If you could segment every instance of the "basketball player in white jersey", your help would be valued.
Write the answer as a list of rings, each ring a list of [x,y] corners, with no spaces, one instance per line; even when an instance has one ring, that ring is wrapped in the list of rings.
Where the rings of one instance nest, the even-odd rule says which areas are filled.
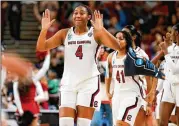
[[[143,90],[143,99],[144,97],[143,102],[143,108],[141,108],[139,113],[137,117],[137,121],[135,121],[141,123],[141,122],[146,120],[146,115],[150,115],[149,111],[147,111],[151,108],[149,106],[148,108],[148,104],[144,99],[145,99],[149,98],[149,94],[147,97],[146,91],[150,92],[151,86],[153,84],[149,83],[149,76],[147,79],[144,75],[140,75],[140,79],[139,83]],[[144,58],[149,60],[149,57],[148,56],[142,48],[141,50],[141,43],[142,37],[141,35],[133,25],[128,25],[126,26],[121,30],[126,31],[131,35],[132,39],[132,47],[137,55],[139,57]],[[152,94],[151,92],[150,94]],[[154,63],[155,65],[155,62]]]
[[[140,48],[141,44],[142,35],[141,37],[141,35],[133,25],[129,25],[125,26],[122,30],[123,31],[127,31],[131,36],[133,41],[132,42],[132,47],[136,53],[138,57],[142,57],[148,59],[149,59],[148,55],[146,54],[144,50]]]
[[[160,106],[161,100],[163,96],[163,90],[164,92],[163,88],[163,84],[165,80],[159,79],[158,80],[158,81],[156,89],[156,100],[157,98],[156,102],[155,113],[155,117],[157,121],[157,122],[159,126],[160,115],[160,111],[159,113],[160,109]],[[166,36],[164,37],[164,41],[169,45],[167,49],[169,54],[171,52],[172,52],[176,45],[173,41],[173,43],[171,43],[170,36],[171,36],[170,33],[166,33]],[[170,122],[174,124],[176,123],[176,119],[175,112],[176,109],[174,108],[171,114],[170,118]],[[164,59],[160,64],[159,69],[162,71],[166,74],[167,74],[167,71],[164,70],[165,65],[166,61]],[[172,82],[171,80],[170,82]]]
[[[155,117],[157,121],[158,125],[159,123],[159,119],[160,119],[159,115],[159,111],[161,99],[163,94],[163,84],[164,80],[160,79],[158,79],[157,87],[156,88],[156,93],[157,91],[156,96],[157,94],[156,98],[157,100],[156,101],[156,105],[157,103],[155,110]],[[160,64],[159,69],[163,72],[164,72],[164,68],[165,60],[163,60]]]
[[[176,42],[176,44],[173,49],[173,51],[169,53],[167,49],[168,47],[166,42],[164,42],[160,44],[161,48],[163,51],[165,55],[166,66],[165,66],[167,74],[166,75],[166,81],[165,79],[163,86],[164,84],[164,91],[161,104],[160,111],[160,115],[161,119],[160,120],[160,126],[166,126],[168,125],[168,121],[172,112],[172,111],[176,104],[176,112],[178,123],[179,121],[179,93],[178,95],[179,89],[179,83],[174,83],[170,82],[169,76],[170,78],[172,75],[177,76],[175,75],[179,76],[179,23],[172,27],[171,38],[173,42]]]
[[[54,20],[50,21],[50,12],[47,8],[43,14],[42,21],[42,29],[39,36],[37,44],[37,50],[42,51],[52,49],[59,46],[64,43],[65,49],[64,55],[65,55],[64,67],[64,71],[61,83],[61,105],[59,111],[59,126],[74,126],[74,118],[77,118],[77,126],[89,126],[95,109],[93,108],[99,106],[99,101],[96,100],[96,97],[99,91],[99,72],[97,68],[96,54],[98,49],[98,46],[102,44],[110,48],[115,49],[119,48],[120,46],[116,38],[109,33],[103,26],[103,21],[102,23],[103,18],[99,11],[94,12],[94,21],[92,21],[92,12],[87,6],[83,5],[78,5],[73,12],[73,19],[74,27],[59,30],[56,34],[47,40],[46,39],[47,30],[54,21]],[[92,28],[87,26],[89,19],[94,27]]]
[[[163,84],[165,80],[159,79],[158,80],[158,81],[156,89],[156,96],[157,94],[156,99],[157,99],[156,102],[155,113],[155,117],[157,121],[157,122],[159,126],[160,114],[160,105],[163,95],[163,90],[164,92],[163,88]],[[170,119],[169,119],[171,124],[176,124],[176,119],[175,112],[176,108],[174,108],[171,114]],[[163,60],[160,64],[159,69],[162,71],[166,74],[168,74],[164,72],[165,60]]]
[[[120,126],[122,125],[127,126],[134,125],[135,120],[138,113],[142,105],[141,103],[142,101],[141,88],[139,84],[139,76],[125,76],[124,71],[124,62],[127,52],[128,48],[132,46],[132,39],[130,35],[125,31],[121,31],[116,33],[116,37],[121,45],[119,49],[108,56],[107,68],[106,69],[108,74],[106,78],[106,87],[107,95],[112,95],[109,93],[110,85],[112,82],[114,85],[114,90],[112,100],[113,121],[114,126]]]

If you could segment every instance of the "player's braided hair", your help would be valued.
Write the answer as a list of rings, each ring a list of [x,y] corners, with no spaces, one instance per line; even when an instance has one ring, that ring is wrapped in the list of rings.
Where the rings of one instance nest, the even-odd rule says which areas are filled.
[[[142,36],[140,32],[138,32],[136,28],[132,25],[128,25],[123,28],[127,28],[130,32],[130,33],[132,36],[136,35],[135,44],[136,46],[140,47],[141,46]]]

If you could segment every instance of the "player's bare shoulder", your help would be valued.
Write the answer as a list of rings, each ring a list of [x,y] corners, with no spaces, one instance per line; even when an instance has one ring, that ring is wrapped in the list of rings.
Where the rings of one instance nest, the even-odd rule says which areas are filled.
[[[59,40],[60,43],[64,43],[65,39],[69,29],[71,28],[64,28],[66,29],[62,29],[57,32],[56,35],[58,39],[56,40]]]
[[[107,58],[109,63],[111,64],[113,55],[114,55],[115,51],[111,52],[108,56],[108,58]]]
[[[67,34],[70,28],[67,28],[63,29],[59,30],[59,31],[62,36],[63,40],[65,40]]]

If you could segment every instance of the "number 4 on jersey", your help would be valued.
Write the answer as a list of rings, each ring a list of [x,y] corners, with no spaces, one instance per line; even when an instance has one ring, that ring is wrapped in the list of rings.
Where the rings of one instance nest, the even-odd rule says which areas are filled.
[[[78,59],[82,59],[83,55],[82,50],[82,45],[79,45],[77,49],[75,54],[77,58],[78,57],[80,58]]]

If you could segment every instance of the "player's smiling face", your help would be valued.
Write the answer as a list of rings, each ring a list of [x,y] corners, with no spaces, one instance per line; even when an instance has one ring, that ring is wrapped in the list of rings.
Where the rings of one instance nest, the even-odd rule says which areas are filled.
[[[122,33],[120,32],[116,34],[116,37],[118,41],[120,44],[120,49],[125,49],[127,45],[126,41]]]
[[[91,15],[88,15],[87,9],[85,7],[81,6],[80,6],[76,8],[73,13],[73,22],[75,26],[87,25],[88,20],[89,20]]]

